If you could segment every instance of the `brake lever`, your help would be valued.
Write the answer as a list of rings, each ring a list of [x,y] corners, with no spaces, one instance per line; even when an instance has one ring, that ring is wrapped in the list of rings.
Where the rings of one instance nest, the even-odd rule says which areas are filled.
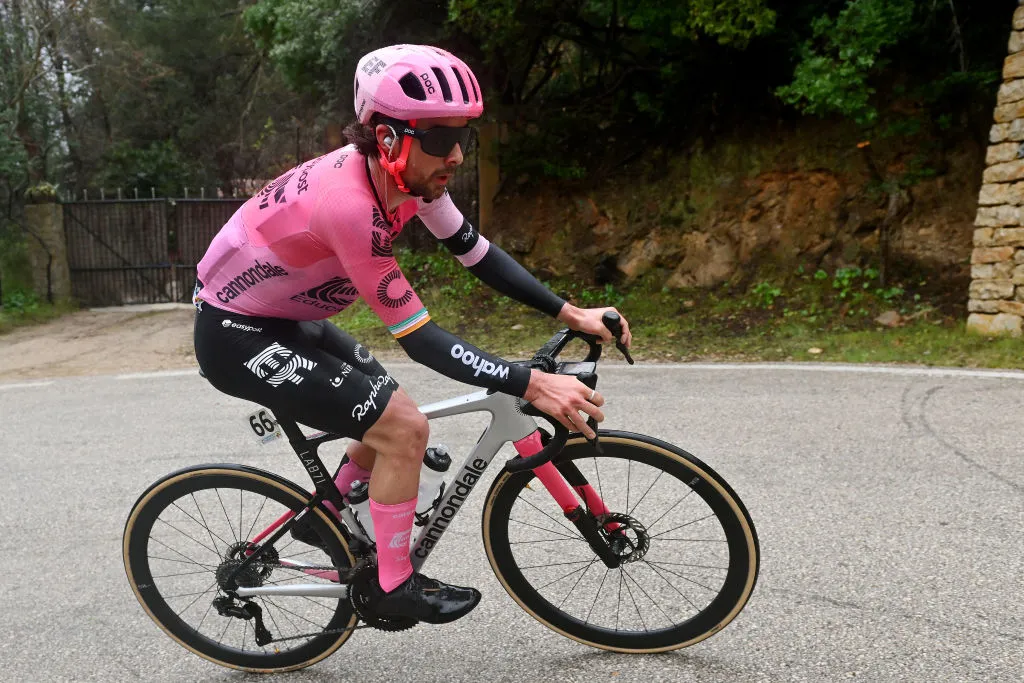
[[[588,417],[587,424],[594,432],[594,439],[589,439],[584,434],[584,438],[593,446],[597,453],[604,454],[603,449],[599,442],[598,424],[595,418],[591,417]]]
[[[627,347],[621,342],[622,330],[621,317],[616,313],[612,311],[608,311],[602,315],[602,322],[609,331],[612,332],[616,347],[623,355],[629,364],[633,366],[634,362]]]
[[[581,432],[586,440],[594,447],[597,452],[603,454],[602,448],[599,442],[598,429],[598,424],[595,418],[588,416],[586,423],[594,432],[595,438],[591,439]],[[584,373],[577,377],[583,384],[596,391],[597,377],[596,373]]]

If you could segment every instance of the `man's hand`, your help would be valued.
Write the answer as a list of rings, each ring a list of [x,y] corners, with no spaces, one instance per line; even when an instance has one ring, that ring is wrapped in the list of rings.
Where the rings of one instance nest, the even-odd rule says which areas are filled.
[[[578,380],[575,376],[550,374],[534,369],[526,392],[523,398],[531,403],[539,410],[551,416],[572,432],[582,432],[588,439],[592,439],[597,435],[586,423],[586,417],[579,413],[583,412],[600,422],[604,420],[604,413],[598,408],[604,404],[603,397]]]
[[[622,324],[622,335],[620,340],[628,349],[631,345],[632,337],[626,318],[613,307],[582,309],[566,303],[557,317],[558,320],[568,325],[570,329],[595,335],[605,342],[613,341],[612,335],[602,322],[602,317],[605,312],[611,311],[619,314]]]

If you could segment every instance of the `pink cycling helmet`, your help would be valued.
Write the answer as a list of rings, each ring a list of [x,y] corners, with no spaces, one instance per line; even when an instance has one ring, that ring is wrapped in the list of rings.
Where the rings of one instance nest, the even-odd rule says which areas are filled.
[[[374,111],[401,120],[440,117],[479,117],[483,110],[483,100],[477,78],[465,63],[447,51],[431,46],[402,44],[378,49],[363,56],[357,65],[354,87],[354,105],[357,119],[363,124],[368,124]]]

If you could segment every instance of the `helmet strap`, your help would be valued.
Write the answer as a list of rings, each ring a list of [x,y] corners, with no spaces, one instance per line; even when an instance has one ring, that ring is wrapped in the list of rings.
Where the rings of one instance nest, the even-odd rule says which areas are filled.
[[[402,136],[401,150],[398,158],[393,161],[389,159],[391,150],[385,148],[378,143],[378,148],[380,155],[380,164],[394,179],[399,190],[404,193],[410,193],[409,189],[405,184],[401,174],[406,170],[410,149],[411,151],[412,140],[411,136]],[[410,120],[409,124],[415,128],[416,120]]]

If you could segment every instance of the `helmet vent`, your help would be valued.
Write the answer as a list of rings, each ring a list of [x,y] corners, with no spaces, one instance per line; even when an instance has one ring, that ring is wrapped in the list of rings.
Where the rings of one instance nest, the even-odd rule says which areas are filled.
[[[452,98],[451,89],[447,79],[442,70],[436,67],[430,67],[435,76],[440,86],[442,92],[443,98],[445,102],[451,102]]]
[[[467,89],[463,79],[459,72],[458,68],[453,68],[453,71],[459,84],[463,98],[464,104],[469,104],[469,98]]]
[[[418,77],[414,73],[409,72],[398,81],[406,95],[415,100],[423,101],[427,101],[427,95],[425,90]],[[462,91],[466,92],[464,86]]]
[[[472,88],[475,102],[480,102],[480,97],[477,88],[474,75],[470,72],[470,84]]]

